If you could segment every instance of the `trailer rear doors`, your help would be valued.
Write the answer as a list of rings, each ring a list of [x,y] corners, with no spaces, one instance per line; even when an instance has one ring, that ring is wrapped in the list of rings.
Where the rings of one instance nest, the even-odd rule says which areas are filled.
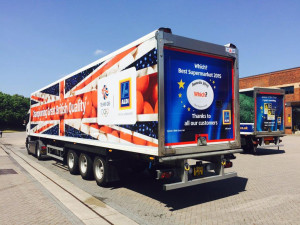
[[[238,122],[236,114],[238,110],[238,104],[236,104],[238,86],[237,79],[238,75],[237,66],[237,49],[234,47],[226,47],[198,41],[164,33],[163,39],[164,43],[159,46],[159,51],[163,57],[159,65],[159,90],[160,112],[159,117],[160,133],[160,137],[165,137],[160,139],[160,147],[164,149],[166,154],[170,153],[174,154],[182,154],[229,149],[233,146],[239,147],[239,137],[236,132]]]
[[[255,110],[254,108],[255,116],[255,129],[256,133],[284,133],[284,95],[283,90],[279,89],[273,89],[262,88],[258,89],[255,89],[254,93],[255,105]]]

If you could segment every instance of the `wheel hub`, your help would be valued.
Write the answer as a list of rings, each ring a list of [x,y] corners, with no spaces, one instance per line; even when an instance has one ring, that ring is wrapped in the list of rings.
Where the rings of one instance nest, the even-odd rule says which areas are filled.
[[[83,156],[80,162],[80,167],[82,172],[85,173],[86,173],[87,169],[87,160],[86,156]]]
[[[104,170],[104,166],[101,160],[98,159],[95,166],[95,173],[98,179],[102,179],[103,178]]]
[[[70,168],[73,168],[74,166],[74,156],[72,152],[69,156],[69,158],[68,163]]]

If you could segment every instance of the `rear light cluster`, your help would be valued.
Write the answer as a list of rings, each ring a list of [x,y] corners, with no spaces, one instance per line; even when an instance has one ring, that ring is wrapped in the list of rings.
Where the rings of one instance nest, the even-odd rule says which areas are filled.
[[[265,136],[264,141],[274,141],[274,137],[266,137]]]
[[[166,172],[162,172],[160,175],[160,179],[168,179],[172,177],[174,175],[172,171],[164,171]]]
[[[48,148],[46,146],[42,146],[41,149],[42,150],[46,150]]]
[[[253,144],[258,144],[262,145],[264,143],[262,142],[267,143],[273,143],[278,144],[282,142],[282,141],[279,137],[275,137],[271,136],[272,137],[265,137],[258,140],[260,141],[253,141]]]
[[[233,164],[231,161],[226,161],[225,166],[224,164],[224,168],[231,168]]]

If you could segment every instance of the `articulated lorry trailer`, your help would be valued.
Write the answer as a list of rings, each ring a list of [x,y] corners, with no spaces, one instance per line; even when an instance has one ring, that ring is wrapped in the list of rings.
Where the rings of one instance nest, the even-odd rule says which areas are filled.
[[[265,148],[273,147],[278,148],[282,146],[280,138],[285,135],[284,124],[284,90],[276,88],[271,88],[253,87],[255,88],[241,89],[239,98],[240,102],[240,122],[241,144],[243,149],[247,152],[256,153],[258,147]]]
[[[223,46],[174,35],[169,28],[161,28],[35,92],[31,96],[30,118],[27,128],[26,146],[29,154],[34,154],[39,160],[46,155],[66,163],[71,174],[80,173],[83,179],[95,179],[98,185],[103,186],[120,178],[120,172],[128,168],[138,171],[146,168],[158,179],[163,179],[164,191],[238,176],[235,172],[224,173],[224,168],[232,167],[233,154],[243,152],[240,146],[238,89],[238,49],[232,44]]]

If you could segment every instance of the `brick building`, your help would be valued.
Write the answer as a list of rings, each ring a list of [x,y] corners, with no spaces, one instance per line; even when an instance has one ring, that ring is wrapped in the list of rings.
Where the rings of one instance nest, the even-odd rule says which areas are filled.
[[[285,133],[290,134],[300,130],[300,67],[296,67],[298,68],[294,68],[278,71],[251,76],[242,78],[240,78],[239,83],[240,89],[250,88],[255,87],[265,87],[280,88],[285,90]]]

